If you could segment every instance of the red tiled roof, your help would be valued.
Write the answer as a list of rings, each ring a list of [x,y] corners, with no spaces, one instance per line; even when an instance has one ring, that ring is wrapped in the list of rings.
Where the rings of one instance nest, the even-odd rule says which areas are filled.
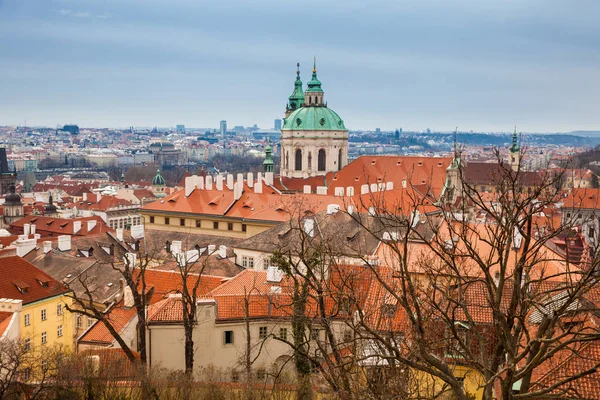
[[[43,271],[18,256],[13,256],[0,259],[0,297],[23,300],[23,304],[27,304],[36,301],[68,292],[68,290],[62,283],[57,281]],[[40,281],[44,281],[48,283],[41,284]]]
[[[11,312],[0,312],[0,338],[3,336],[11,321],[14,314]]]
[[[101,217],[97,216],[80,218],[66,219],[33,215],[29,215],[10,224],[11,231],[18,233],[22,232],[24,224],[31,224],[36,226],[36,233],[39,233],[42,237],[60,235],[68,235],[83,236],[99,234],[114,231],[105,224]],[[88,231],[87,221],[96,220],[96,225],[92,229]],[[80,220],[81,224],[80,230],[75,233],[73,223]]]
[[[106,317],[110,324],[117,332],[121,333],[122,331],[136,314],[136,308],[123,308],[122,303],[111,309]],[[98,320],[80,339],[80,342],[104,344],[108,345],[114,341],[114,338],[106,327],[104,323]]]
[[[573,189],[564,202],[563,208],[588,209],[600,209],[600,189],[596,188],[577,188]]]

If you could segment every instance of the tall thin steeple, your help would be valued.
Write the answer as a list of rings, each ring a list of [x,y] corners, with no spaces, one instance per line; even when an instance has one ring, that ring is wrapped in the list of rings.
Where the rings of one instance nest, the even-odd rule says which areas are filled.
[[[272,157],[272,148],[270,142],[270,138],[268,138],[268,142],[266,147],[265,148],[265,159],[263,163],[264,173],[270,172],[274,172],[274,163]]]
[[[296,73],[297,73],[296,79],[294,85],[294,89],[291,95],[289,96],[287,105],[286,106],[286,117],[292,112],[299,108],[304,104],[305,100],[303,89],[303,85],[300,76],[299,63],[297,63],[297,69]]]

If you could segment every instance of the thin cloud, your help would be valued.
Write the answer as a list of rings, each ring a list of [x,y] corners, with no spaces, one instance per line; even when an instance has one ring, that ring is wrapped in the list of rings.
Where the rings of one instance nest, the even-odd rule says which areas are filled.
[[[59,9],[61,10],[57,10],[57,11],[60,15],[73,17],[76,18],[88,18],[92,16],[91,12],[85,11],[76,11],[68,9]]]

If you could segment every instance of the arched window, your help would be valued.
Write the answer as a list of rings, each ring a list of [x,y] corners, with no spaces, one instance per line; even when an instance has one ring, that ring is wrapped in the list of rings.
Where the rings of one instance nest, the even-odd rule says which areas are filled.
[[[297,171],[301,171],[302,169],[302,151],[299,149],[297,149],[295,155],[295,170]]]
[[[342,168],[342,149],[340,149],[338,155],[338,170],[341,170]]]
[[[307,165],[309,172],[312,168],[312,154],[310,151],[308,154],[308,165]]]
[[[326,154],[324,149],[320,149],[318,153],[318,171],[325,171],[326,169]]]
[[[286,170],[289,169],[289,151],[286,151],[285,160],[285,168]]]

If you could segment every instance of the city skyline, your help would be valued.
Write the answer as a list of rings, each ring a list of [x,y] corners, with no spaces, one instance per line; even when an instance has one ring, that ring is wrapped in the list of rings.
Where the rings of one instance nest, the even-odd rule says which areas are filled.
[[[293,88],[296,62],[300,62],[302,81],[308,81],[314,54],[328,103],[341,113],[349,130],[392,129],[450,131],[457,125],[466,131],[510,131],[513,125],[526,132],[562,132],[600,129],[594,106],[600,83],[596,70],[600,46],[592,39],[600,33],[593,17],[600,6],[592,2],[564,5],[560,2],[516,1],[488,4],[462,0],[451,5],[439,1],[427,5],[381,1],[365,5],[360,2],[304,2],[301,6],[265,1],[250,5],[233,2],[210,4],[179,0],[171,2],[145,1],[32,1],[27,3],[5,0],[0,1],[0,31],[6,40],[0,43],[0,73],[3,77],[0,125],[54,125],[72,123],[85,127],[172,126],[185,123],[186,127],[218,126],[221,119],[233,125],[273,127],[273,119],[283,117],[286,100]],[[296,19],[297,28],[289,29]]]

